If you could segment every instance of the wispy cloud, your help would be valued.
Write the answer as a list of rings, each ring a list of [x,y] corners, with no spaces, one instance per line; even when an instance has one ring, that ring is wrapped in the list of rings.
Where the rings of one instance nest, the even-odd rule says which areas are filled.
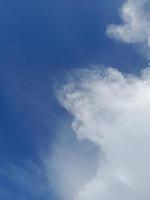
[[[28,161],[25,161],[25,164],[19,165],[14,164],[10,163],[1,166],[0,171],[0,198],[8,199],[12,198],[13,199],[30,199],[51,199],[52,195],[49,186],[47,177],[45,176],[45,172],[44,167],[40,166],[40,167]]]
[[[49,155],[46,159],[47,173],[49,178],[49,182],[51,187],[56,195],[58,199],[65,200],[72,200],[75,194],[79,191],[83,184],[93,177],[93,174],[96,174],[96,170],[98,166],[99,162],[99,148],[89,141],[85,140],[79,141],[70,127],[70,122],[64,124],[64,126],[58,128],[59,137],[55,142],[51,148],[51,151]],[[67,121],[67,119],[64,120]]]
[[[150,19],[150,1],[148,0],[126,0],[126,1],[120,11],[121,19],[122,19],[122,23],[119,25],[112,24],[108,26],[107,31],[108,36],[127,43],[137,43],[145,45],[148,49],[149,52],[150,46],[150,29],[149,25]]]

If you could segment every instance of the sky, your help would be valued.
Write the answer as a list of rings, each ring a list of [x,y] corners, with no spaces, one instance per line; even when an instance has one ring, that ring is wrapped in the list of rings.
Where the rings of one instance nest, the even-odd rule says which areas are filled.
[[[0,199],[9,200],[97,200],[138,200],[150,198],[149,185],[149,171],[150,163],[149,154],[150,130],[149,126],[150,108],[150,71],[149,67],[150,51],[150,30],[149,26],[150,16],[150,0],[89,0],[85,1],[81,0],[27,0],[23,2],[16,0],[1,0],[0,5],[0,138]]]

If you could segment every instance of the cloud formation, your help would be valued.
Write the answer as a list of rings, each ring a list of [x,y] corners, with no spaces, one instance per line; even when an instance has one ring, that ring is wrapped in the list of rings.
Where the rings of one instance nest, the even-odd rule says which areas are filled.
[[[97,164],[89,167],[87,163],[95,160],[88,159],[88,155],[79,153],[72,165],[69,160],[69,170],[64,171],[66,167],[62,167],[63,156],[57,157],[55,152],[54,157],[58,159],[50,163],[57,163],[57,169],[62,175],[65,171],[65,176],[58,176],[57,182],[63,182],[62,190],[57,184],[57,188],[62,196],[62,200],[133,200],[150,199],[150,193],[149,189],[150,181],[150,160],[149,156],[150,146],[150,128],[149,124],[150,114],[150,68],[143,69],[139,75],[128,74],[124,74],[113,68],[108,68],[99,67],[92,69],[88,69],[74,70],[70,75],[68,81],[58,92],[58,97],[60,104],[72,115],[72,127],[79,141],[89,141],[97,147],[99,151],[97,160]],[[122,22],[120,25],[109,25],[107,29],[108,36],[127,43],[135,43],[142,44],[146,49],[146,53],[149,57],[150,41],[150,30],[149,26],[150,16],[150,0],[127,0],[124,4],[120,11]],[[84,156],[87,156],[85,164],[81,165]],[[69,151],[70,156],[72,157],[73,152]],[[75,177],[80,177],[77,182]],[[90,169],[90,175],[86,172]],[[71,185],[72,190],[67,186]]]
[[[150,128],[149,124],[150,114],[150,69],[143,70],[139,76],[136,76],[128,74],[125,75],[115,69],[111,68],[106,69],[100,68],[89,70],[87,69],[74,72],[68,83],[59,91],[58,96],[60,103],[72,114],[73,118],[72,128],[80,139],[85,139],[100,147],[100,151],[104,153],[99,156],[99,165],[96,171],[93,168],[93,176],[81,184],[76,193],[70,193],[68,189],[66,196],[68,195],[70,200],[111,200],[109,199],[116,200],[139,200],[143,199],[148,200],[150,197],[150,193],[149,189],[150,181],[149,177],[150,175],[150,160],[149,156],[150,146]],[[79,173],[81,177],[87,167],[81,169]],[[66,177],[71,175],[66,172]]]
[[[112,24],[108,26],[107,31],[108,36],[127,43],[141,43],[150,48],[150,28],[149,24],[150,20],[150,1],[148,0],[127,0],[124,4],[120,11],[121,19],[122,19],[122,23],[119,25]]]
[[[51,188],[53,189],[53,193],[56,194],[57,198],[63,200],[72,200],[77,193],[84,184],[96,174],[96,171],[99,164],[99,148],[95,146],[92,142],[85,140],[78,140],[75,135],[70,126],[70,120],[64,119],[69,124],[65,123],[65,125],[58,128],[59,137],[58,137],[53,146],[49,156],[45,159],[46,163],[49,180]]]

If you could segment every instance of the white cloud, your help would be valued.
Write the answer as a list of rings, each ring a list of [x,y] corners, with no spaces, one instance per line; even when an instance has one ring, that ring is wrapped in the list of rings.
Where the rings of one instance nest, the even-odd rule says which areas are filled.
[[[121,14],[122,24],[118,25],[114,25],[114,24],[108,26],[107,33],[110,37],[120,40],[124,42],[131,43],[141,43],[145,44],[149,49],[150,47],[150,1],[148,0],[127,0],[124,4],[120,11]]]
[[[64,127],[59,127],[58,130],[59,136],[51,148],[51,150],[49,156],[45,159],[46,161],[47,170],[51,188],[52,188],[58,199],[65,200],[71,200],[80,189],[88,180],[92,178],[95,173],[96,175],[96,170],[98,166],[99,159],[99,148],[95,147],[91,142],[87,141],[81,141],[77,140],[73,131],[67,126],[70,126],[70,122],[68,122],[68,125],[65,123]]]
[[[124,75],[113,68],[103,69],[97,69],[77,71],[70,80],[58,94],[59,101],[72,115],[74,119],[72,125],[72,127],[76,133],[78,138],[86,139],[99,146],[103,153],[99,158],[99,163],[96,172],[94,168],[91,169],[93,176],[90,176],[82,182],[74,182],[73,174],[77,162],[81,162],[80,159],[76,159],[74,167],[70,174],[66,169],[64,179],[64,185],[65,183],[65,179],[70,180],[75,184],[79,184],[75,193],[70,190],[66,191],[66,199],[73,200],[111,200],[139,200],[143,199],[148,200],[150,197],[149,184],[150,186],[150,159],[149,155],[150,149],[150,128],[149,124],[150,114],[150,70],[147,69],[141,72],[141,75],[137,76],[129,75]],[[88,166],[84,166],[77,172],[81,179],[85,172]],[[57,161],[59,169],[62,168]],[[59,182],[61,178],[59,176],[57,182]],[[60,156],[60,160],[64,159]]]
[[[150,193],[149,189],[150,181],[150,160],[149,156],[150,148],[150,128],[149,124],[150,114],[150,69],[148,68],[142,71],[139,75],[123,74],[116,69],[110,68],[96,68],[94,69],[84,69],[73,71],[69,78],[68,83],[58,91],[58,98],[60,103],[71,115],[73,119],[72,127],[79,141],[89,141],[99,148],[95,151],[89,150],[83,153],[83,149],[78,146],[77,149],[73,148],[73,142],[69,140],[70,145],[69,148],[65,140],[62,144],[58,143],[49,162],[51,166],[49,170],[51,181],[62,200],[137,200],[150,200]],[[127,0],[120,11],[122,22],[120,25],[109,25],[107,29],[108,36],[127,43],[139,43],[145,47],[149,57],[150,43],[150,29],[149,25],[150,17],[150,0]],[[54,182],[51,173],[55,173],[54,177],[57,177]],[[66,131],[62,130],[63,133],[68,132],[68,127]],[[90,148],[90,144],[87,143],[86,146]],[[92,161],[96,163],[91,165]]]

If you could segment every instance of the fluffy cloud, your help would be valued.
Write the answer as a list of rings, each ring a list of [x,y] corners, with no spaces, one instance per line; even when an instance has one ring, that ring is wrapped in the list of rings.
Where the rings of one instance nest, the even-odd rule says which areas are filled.
[[[91,169],[93,176],[89,176],[88,180],[84,180],[73,194],[70,190],[66,191],[66,198],[73,200],[111,200],[109,199],[116,200],[139,200],[143,199],[148,200],[150,197],[149,184],[150,186],[150,159],[149,155],[150,147],[150,128],[149,124],[150,114],[150,69],[143,70],[139,76],[136,76],[128,74],[124,75],[115,69],[110,68],[106,69],[98,69],[76,71],[69,80],[67,84],[58,93],[58,97],[61,104],[70,112],[73,117],[72,127],[74,131],[79,139],[85,139],[100,147],[100,151],[103,152],[98,158],[99,164],[96,169]],[[81,179],[86,170],[86,165],[78,172],[81,178]],[[74,177],[66,171],[65,177]],[[77,159],[75,163],[81,161]]]
[[[50,162],[54,171],[57,175],[57,179],[54,184],[57,191],[64,200],[139,200],[143,199],[148,200],[150,197],[149,184],[150,186],[150,159],[149,155],[150,149],[150,128],[149,124],[150,114],[150,69],[147,68],[138,75],[124,74],[115,69],[98,67],[94,69],[85,69],[73,71],[69,78],[68,82],[58,92],[58,97],[60,104],[72,115],[72,127],[79,141],[90,141],[86,145],[90,150],[83,153],[83,148],[74,149],[67,146],[65,141],[61,148],[60,145],[54,150],[54,155]],[[107,34],[111,37],[127,43],[138,43],[143,45],[147,48],[149,57],[150,41],[150,30],[149,26],[150,16],[150,0],[127,0],[120,11],[121,12],[122,24],[118,25],[111,24],[107,29]],[[96,151],[90,148],[91,143],[99,148]],[[72,141],[69,141],[71,147],[73,145]],[[96,164],[91,165],[92,161]]]
[[[127,0],[120,11],[121,14],[122,24],[118,25],[111,24],[113,25],[108,26],[107,33],[110,37],[120,40],[124,42],[131,43],[141,43],[145,44],[149,49],[150,47],[150,28],[149,24],[150,20],[150,1],[148,0]]]

